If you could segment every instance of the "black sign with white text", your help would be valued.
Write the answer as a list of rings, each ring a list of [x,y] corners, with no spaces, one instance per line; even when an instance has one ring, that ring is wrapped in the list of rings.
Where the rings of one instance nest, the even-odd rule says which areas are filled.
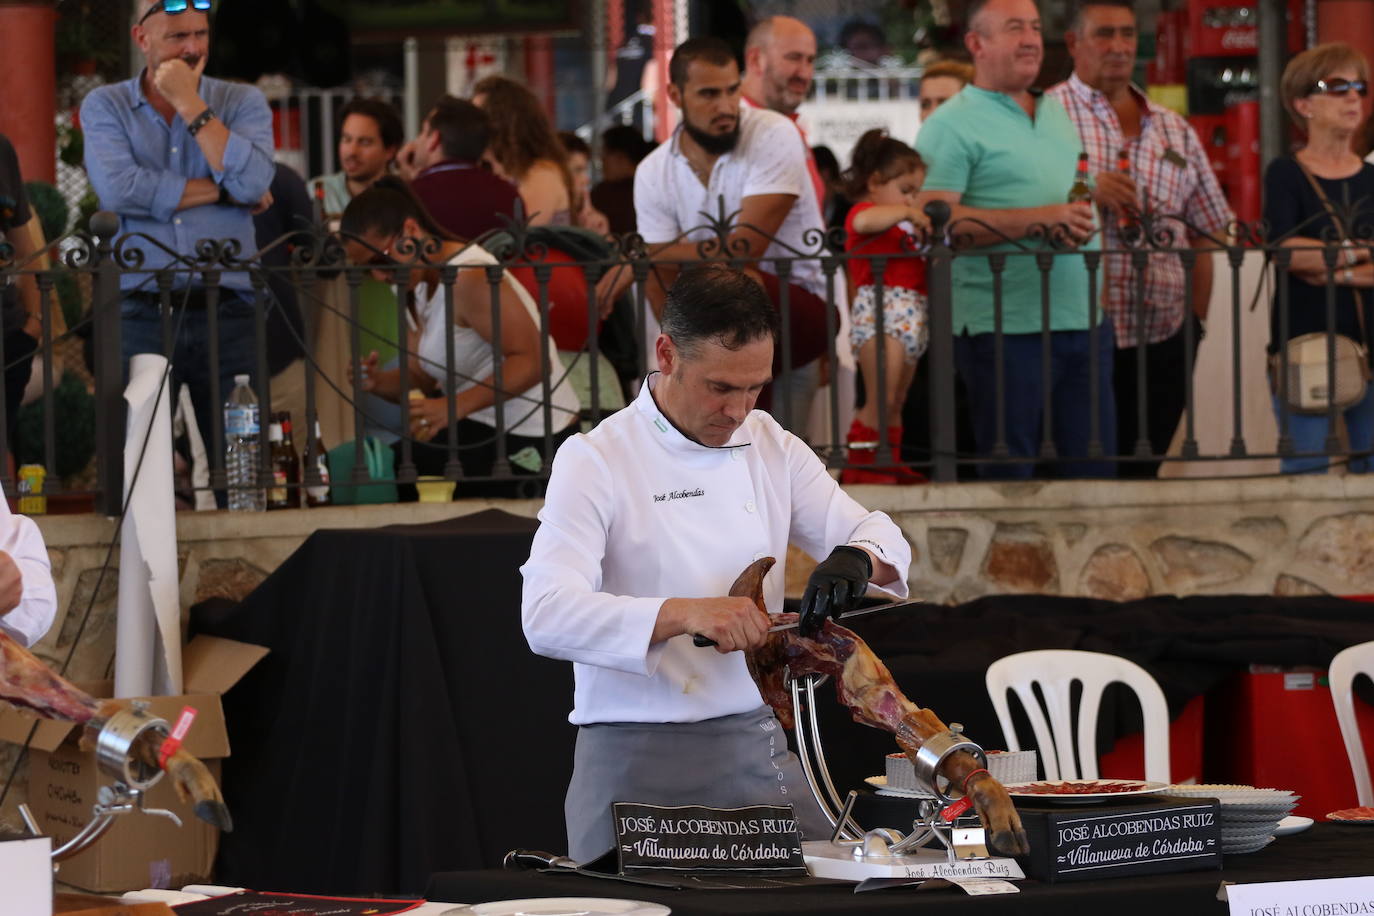
[[[1205,800],[1155,796],[1112,805],[1083,805],[1052,808],[1017,805],[1031,845],[1031,854],[1020,861],[1028,877],[1054,882],[1220,868],[1221,864],[1219,805]]]
[[[807,875],[799,834],[792,807],[763,805],[724,809],[701,806],[658,806],[617,801],[612,806],[617,849],[621,874],[641,870],[666,870],[707,874]]]

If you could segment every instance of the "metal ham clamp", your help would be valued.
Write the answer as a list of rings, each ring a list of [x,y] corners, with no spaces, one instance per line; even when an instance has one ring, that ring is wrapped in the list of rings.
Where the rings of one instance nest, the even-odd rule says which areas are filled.
[[[180,736],[190,725],[179,723],[175,733],[164,719],[148,715],[146,703],[134,701],[129,708],[112,713],[100,726],[94,742],[97,766],[114,780],[112,784],[100,787],[92,812],[92,819],[65,843],[53,850],[51,859],[57,863],[82,852],[102,837],[120,815],[136,812],[165,817],[182,827],[181,819],[171,810],[145,807],[144,796],[163,776],[163,770],[148,763],[135,749],[141,739],[151,739],[164,746],[170,742],[180,746]],[[42,833],[28,806],[20,803],[19,812],[28,829],[36,836]]]

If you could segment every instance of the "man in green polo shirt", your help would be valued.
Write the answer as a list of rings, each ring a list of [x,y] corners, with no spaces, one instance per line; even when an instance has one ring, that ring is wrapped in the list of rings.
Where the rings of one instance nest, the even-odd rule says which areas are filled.
[[[994,275],[988,254],[1040,250],[1040,241],[1026,238],[1036,226],[1055,226],[1078,250],[1098,248],[1097,227],[1090,203],[1066,204],[1082,143],[1061,103],[1031,90],[1043,57],[1040,17],[1033,0],[971,0],[965,40],[976,66],[974,82],[935,111],[919,130],[916,147],[929,166],[922,197],[947,201],[952,206],[955,237],[970,237],[975,247],[963,250],[953,263],[953,309],[956,365],[968,391],[978,454],[989,455],[1002,443],[1010,457],[1037,457],[1044,439],[1052,440],[1057,458],[1082,459],[1089,455],[1090,442],[1115,445],[1115,415],[1111,384],[1113,341],[1110,321],[1104,321],[1083,257],[1076,252],[1053,257],[1046,294],[1035,254],[1008,254],[1000,279],[1001,325],[995,312]],[[1111,462],[1076,460],[1055,465],[1061,476],[1115,476]],[[984,477],[1029,478],[1035,465],[1031,461],[982,465]],[[1005,374],[1000,393],[994,363],[997,333],[1001,333]],[[1045,326],[1049,326],[1049,390],[1044,389],[1043,353]],[[1090,387],[1094,377],[1098,388],[1096,430],[1090,416]],[[1004,405],[1004,431],[998,429],[998,397]],[[1087,329],[1096,325],[1095,341]]]

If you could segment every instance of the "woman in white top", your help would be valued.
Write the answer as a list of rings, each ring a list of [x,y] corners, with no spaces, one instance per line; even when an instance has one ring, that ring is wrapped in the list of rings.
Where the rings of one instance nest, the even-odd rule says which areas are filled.
[[[362,360],[363,388],[393,401],[410,395],[410,434],[413,460],[419,475],[443,475],[451,437],[456,442],[464,478],[454,496],[540,496],[543,487],[528,480],[489,480],[495,463],[498,425],[505,433],[505,452],[512,473],[523,477],[542,473],[560,444],[577,430],[579,403],[553,348],[542,368],[538,310],[525,289],[504,270],[499,287],[500,337],[494,340],[492,293],[484,267],[498,263],[480,247],[445,234],[401,180],[387,177],[350,201],[340,225],[351,262],[377,264],[377,278],[404,285],[416,332],[408,344],[407,369],[379,369],[375,351]],[[440,267],[447,264],[459,267],[452,285],[452,325],[447,323]],[[501,352],[502,401],[498,423],[493,351]],[[548,427],[552,434],[552,448],[547,448],[543,385],[546,376],[552,386]],[[456,423],[449,427],[447,390],[454,391]],[[399,272],[392,265],[417,261],[417,268]],[[453,365],[448,367],[448,336],[452,335]],[[414,487],[402,486],[401,495],[405,500]],[[400,468],[401,443],[394,444]]]

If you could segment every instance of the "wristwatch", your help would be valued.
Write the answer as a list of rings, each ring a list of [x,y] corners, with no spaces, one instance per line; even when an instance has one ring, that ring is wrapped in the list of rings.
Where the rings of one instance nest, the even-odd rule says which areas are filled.
[[[217,204],[223,206],[236,206],[236,203],[230,195],[226,187],[222,185],[219,188],[219,194]]]
[[[187,124],[187,131],[190,136],[194,137],[211,120],[217,116],[211,108],[207,107],[195,118]]]

